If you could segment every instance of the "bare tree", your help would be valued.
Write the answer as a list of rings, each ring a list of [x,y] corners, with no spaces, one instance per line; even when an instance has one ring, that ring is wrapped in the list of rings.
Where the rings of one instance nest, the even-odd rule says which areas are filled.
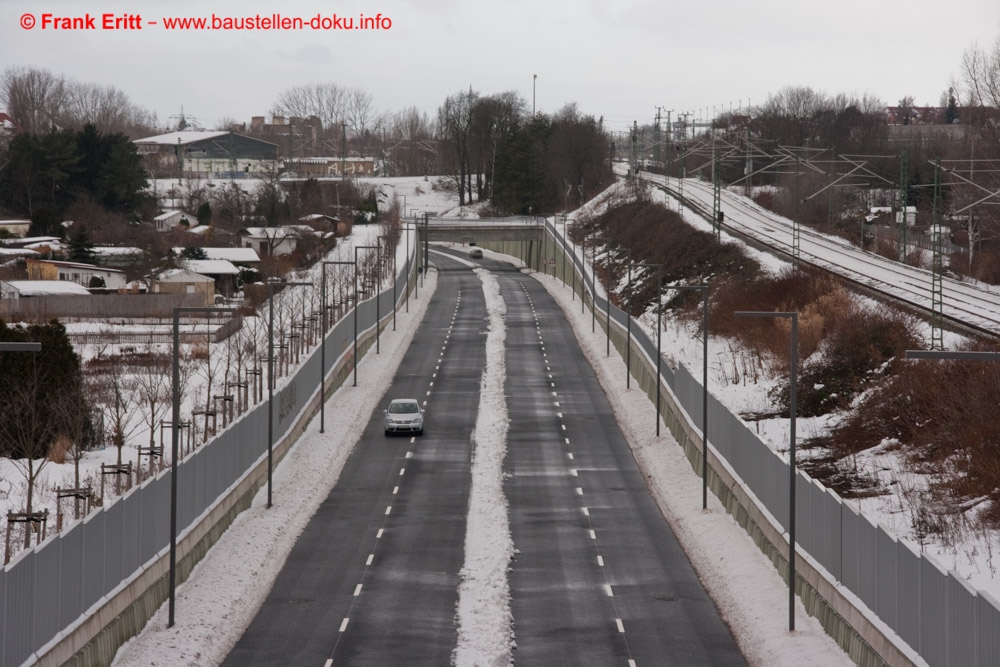
[[[7,68],[0,77],[0,108],[6,108],[8,114],[16,124],[26,131],[34,133],[39,133],[52,127],[62,115],[67,101],[67,87],[65,79],[46,69],[20,66],[13,66]]]
[[[143,420],[149,431],[149,449],[155,447],[155,434],[160,421],[167,413],[169,407],[171,392],[171,359],[166,355],[157,353],[151,344],[144,348],[143,361],[135,377],[135,385],[138,397],[138,401],[143,407]]]
[[[962,68],[963,76],[971,100],[975,106],[995,109],[1000,109],[1000,35],[989,49],[975,46],[967,50],[963,55]],[[986,122],[982,124],[989,129],[995,143],[1000,133],[994,122]]]
[[[373,102],[371,94],[356,86],[348,91],[346,109],[346,120],[360,142],[358,149],[362,155],[366,155],[368,143],[368,128],[373,122],[377,114]]]
[[[471,188],[465,184],[470,171],[470,130],[473,119],[473,110],[475,102],[478,98],[478,93],[474,93],[471,89],[467,92],[460,92],[447,97],[444,103],[438,110],[438,131],[445,145],[448,162],[457,182],[460,206],[465,205],[467,193],[471,203]]]
[[[7,383],[0,391],[0,399],[9,413],[18,415],[17,419],[0,420],[0,441],[18,455],[9,459],[28,484],[25,512],[33,513],[35,486],[39,476],[48,461],[47,457],[52,443],[62,432],[62,421],[53,418],[55,405],[45,399],[44,380],[41,366],[36,360],[26,367],[26,373],[20,377],[18,382]]]

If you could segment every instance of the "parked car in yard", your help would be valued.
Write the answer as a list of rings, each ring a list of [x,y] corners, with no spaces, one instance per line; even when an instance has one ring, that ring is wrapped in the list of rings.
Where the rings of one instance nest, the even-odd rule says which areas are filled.
[[[392,400],[385,411],[384,424],[385,434],[390,435],[394,433],[414,433],[418,435],[423,435],[424,411],[420,406],[416,399],[408,398]]]

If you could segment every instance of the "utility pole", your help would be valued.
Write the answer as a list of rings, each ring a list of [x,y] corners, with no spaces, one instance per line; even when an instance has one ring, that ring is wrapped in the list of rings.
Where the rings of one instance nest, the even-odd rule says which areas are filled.
[[[630,164],[633,178],[638,176],[638,134],[637,121],[633,121],[633,127],[631,132],[630,145]]]
[[[341,162],[341,176],[342,180],[346,180],[346,166],[347,148],[346,125],[346,121],[341,121],[342,129]]]
[[[656,106],[657,112],[655,117],[654,132],[654,161],[658,166],[662,164],[661,155],[661,129],[660,125],[661,119],[661,106]]]
[[[713,192],[713,226],[716,242],[721,242],[721,224],[722,220],[721,203],[721,178],[716,140],[716,133],[713,120],[710,125],[710,129],[712,136],[712,170]]]
[[[943,350],[943,290],[942,279],[943,267],[942,244],[942,225],[941,227],[943,204],[940,158],[935,163],[935,170],[932,231],[933,256],[932,267],[932,321],[931,350]]]
[[[666,165],[665,172],[669,178],[673,148],[673,137],[670,116],[673,110],[666,110],[667,117],[666,132]]]
[[[907,217],[908,197],[908,151],[903,149],[900,160],[900,198],[899,196],[901,216],[897,221],[897,257],[900,262],[906,262],[907,246],[907,229],[908,221]]]

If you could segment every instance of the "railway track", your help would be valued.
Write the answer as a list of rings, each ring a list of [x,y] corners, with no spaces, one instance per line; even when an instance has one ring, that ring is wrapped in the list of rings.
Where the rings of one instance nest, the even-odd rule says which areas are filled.
[[[839,238],[827,236],[806,227],[799,226],[799,261],[841,277],[871,294],[903,304],[923,314],[932,315],[931,271],[900,263],[860,249]],[[957,280],[944,276],[942,280],[942,299],[943,319],[955,328],[993,337],[1000,335],[1000,288]],[[765,209],[745,197],[723,190],[720,199],[720,207],[724,214],[723,229],[736,236],[753,242],[788,258],[792,256],[793,227],[791,221]],[[641,177],[661,188],[710,222],[712,218],[713,189],[711,185],[694,179],[684,179],[682,189],[678,179],[644,172]]]

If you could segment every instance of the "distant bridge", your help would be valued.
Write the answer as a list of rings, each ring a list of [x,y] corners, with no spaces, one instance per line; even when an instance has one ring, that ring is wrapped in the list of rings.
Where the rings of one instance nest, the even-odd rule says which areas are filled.
[[[540,242],[545,229],[544,218],[537,216],[513,216],[496,218],[440,218],[430,217],[417,220],[417,231],[421,242],[425,236],[429,242],[473,243],[479,245],[515,241]]]

